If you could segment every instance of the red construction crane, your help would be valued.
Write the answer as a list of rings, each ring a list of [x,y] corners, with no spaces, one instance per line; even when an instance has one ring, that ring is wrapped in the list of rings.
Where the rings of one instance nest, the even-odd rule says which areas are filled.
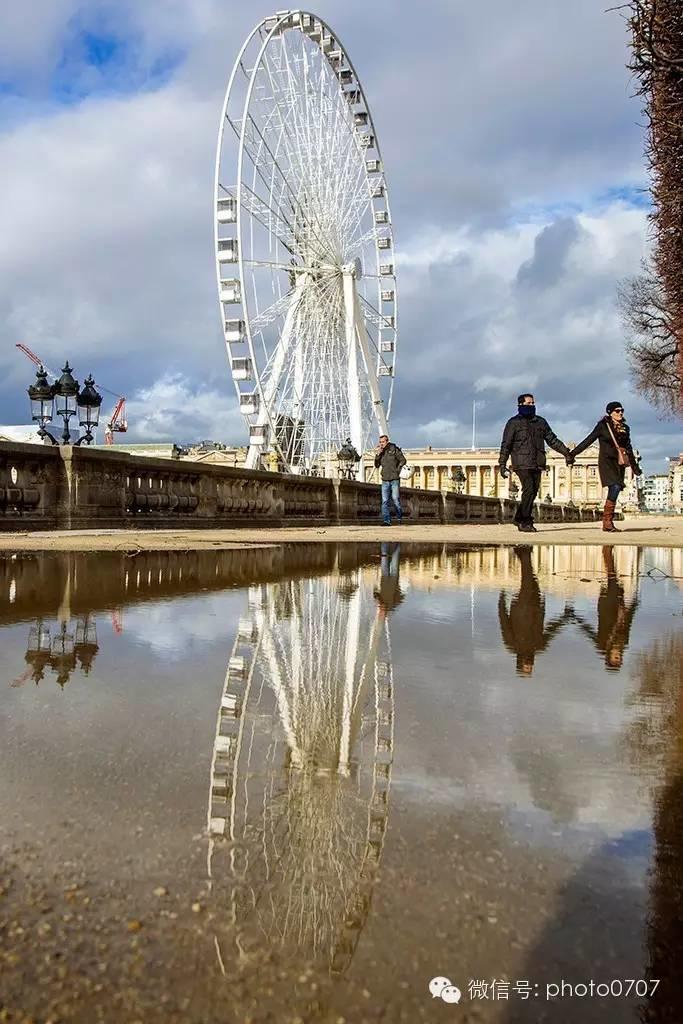
[[[117,397],[117,401],[107,423],[104,438],[106,445],[113,445],[114,441],[113,432],[127,432],[125,397],[121,396],[98,384],[99,389]],[[58,379],[59,375],[50,370],[42,359],[23,343],[17,343],[16,347],[21,351],[37,366],[43,366],[48,376],[54,380]]]
[[[125,416],[125,398],[120,396],[115,406],[106,428],[104,436],[106,445],[113,445],[114,441],[113,432],[127,432],[127,420]]]

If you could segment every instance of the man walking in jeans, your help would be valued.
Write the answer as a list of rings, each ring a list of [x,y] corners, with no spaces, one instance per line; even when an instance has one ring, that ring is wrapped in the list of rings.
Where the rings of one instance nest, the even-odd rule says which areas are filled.
[[[523,532],[536,532],[533,522],[533,507],[540,485],[542,472],[546,467],[545,444],[563,454],[570,465],[573,460],[571,452],[556,436],[545,419],[537,415],[534,397],[530,392],[518,396],[518,414],[507,421],[504,431],[499,456],[500,476],[505,479],[508,475],[507,462],[511,458],[512,467],[522,483],[522,495],[515,517],[518,529]]]
[[[382,517],[384,525],[391,526],[391,503],[394,505],[398,522],[402,521],[402,509],[400,503],[400,471],[407,462],[401,449],[390,441],[388,435],[381,435],[376,451],[374,463],[376,468],[381,468]]]

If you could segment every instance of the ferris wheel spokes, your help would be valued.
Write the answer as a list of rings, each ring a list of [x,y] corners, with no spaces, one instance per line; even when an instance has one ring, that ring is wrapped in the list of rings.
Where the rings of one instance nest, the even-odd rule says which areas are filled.
[[[261,452],[269,440],[268,426],[274,434],[274,424],[270,423],[270,411],[277,397],[286,361],[294,334],[294,324],[307,281],[307,275],[301,275],[291,296],[282,333],[278,342],[270,368],[270,372],[260,395],[259,410],[253,434],[254,440],[250,440],[250,444],[245,467],[251,469],[258,467]]]
[[[207,866],[210,890],[238,952],[250,947],[262,951],[264,941],[282,952],[322,959],[333,975],[347,970],[368,916],[387,829],[394,746],[394,693],[388,620],[361,569],[347,573],[250,587],[248,616],[240,621],[220,702],[209,793]]]

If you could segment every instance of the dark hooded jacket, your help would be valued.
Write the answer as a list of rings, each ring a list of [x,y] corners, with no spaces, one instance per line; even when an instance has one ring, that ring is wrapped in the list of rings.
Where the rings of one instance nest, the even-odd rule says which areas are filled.
[[[522,673],[525,664],[533,666],[536,655],[545,650],[555,635],[569,619],[570,615],[566,612],[545,624],[545,601],[532,566],[530,547],[519,547],[515,549],[520,562],[521,576],[519,592],[511,601],[508,610],[505,591],[499,594],[498,611],[501,634],[505,647],[516,656],[517,672]]]
[[[500,451],[499,461],[501,468],[505,468],[509,457],[514,470],[542,470],[546,468],[545,444],[567,457],[569,450],[556,436],[545,419],[539,416],[525,417],[518,414],[507,421],[504,431]]]
[[[381,477],[382,481],[392,481],[400,478],[400,472],[402,468],[406,463],[405,456],[399,447],[390,441],[381,453],[377,454],[374,461],[377,468],[381,468]]]
[[[592,432],[572,450],[572,455],[577,456],[597,440],[599,444],[598,466],[601,483],[603,487],[618,484],[623,487],[625,474],[625,466],[620,466],[618,462],[618,453],[608,426],[609,416],[605,416],[596,425]],[[636,475],[640,475],[641,471],[634,454],[630,438],[630,430],[627,424],[623,424],[623,430],[620,434],[612,428],[619,446],[625,449],[629,458],[631,467]]]

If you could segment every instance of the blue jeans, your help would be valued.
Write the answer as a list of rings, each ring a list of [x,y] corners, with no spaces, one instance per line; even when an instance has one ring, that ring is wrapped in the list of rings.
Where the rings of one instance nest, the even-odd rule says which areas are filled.
[[[615,483],[608,486],[607,493],[607,499],[611,501],[616,502],[623,487],[619,483]]]
[[[401,522],[402,516],[402,510],[400,502],[400,482],[398,478],[394,480],[381,482],[382,513],[382,517],[385,523],[391,523],[391,503],[395,507],[397,519]]]

